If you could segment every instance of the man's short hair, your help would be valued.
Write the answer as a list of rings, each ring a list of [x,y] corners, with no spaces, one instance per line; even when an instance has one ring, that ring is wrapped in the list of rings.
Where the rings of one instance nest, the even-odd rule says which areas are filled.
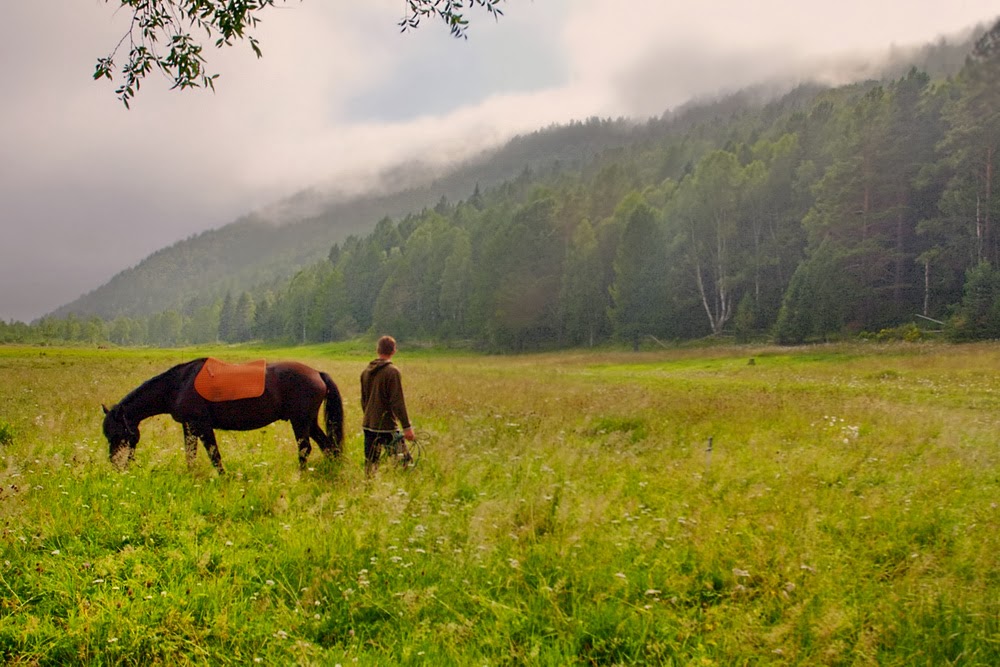
[[[383,336],[378,340],[377,347],[377,354],[386,356],[395,353],[396,349],[396,340],[391,336]]]

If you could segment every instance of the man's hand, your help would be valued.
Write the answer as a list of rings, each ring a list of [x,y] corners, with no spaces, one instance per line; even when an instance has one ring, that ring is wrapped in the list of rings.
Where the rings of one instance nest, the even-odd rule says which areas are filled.
[[[404,430],[404,438],[408,441],[415,441],[415,435],[412,427],[409,427]]]

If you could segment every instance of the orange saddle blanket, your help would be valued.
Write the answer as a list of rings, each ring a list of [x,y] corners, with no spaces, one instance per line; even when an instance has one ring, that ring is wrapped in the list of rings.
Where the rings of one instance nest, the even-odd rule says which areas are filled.
[[[264,393],[266,363],[263,359],[241,364],[229,364],[214,358],[207,358],[195,379],[194,386],[199,395],[211,402],[220,402],[259,397]]]

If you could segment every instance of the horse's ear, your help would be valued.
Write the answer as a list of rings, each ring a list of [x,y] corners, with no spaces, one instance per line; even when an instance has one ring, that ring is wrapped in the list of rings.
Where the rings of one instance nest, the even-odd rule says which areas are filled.
[[[101,406],[103,411],[106,416],[109,412],[108,408],[102,402]]]

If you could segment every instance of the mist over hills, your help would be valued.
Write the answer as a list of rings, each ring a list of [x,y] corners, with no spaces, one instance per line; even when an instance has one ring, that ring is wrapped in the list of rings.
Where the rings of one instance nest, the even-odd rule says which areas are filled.
[[[217,229],[197,234],[157,251],[132,268],[125,269],[103,285],[50,313],[52,317],[95,316],[107,319],[144,316],[168,310],[190,310],[226,296],[289,279],[299,269],[326,256],[334,244],[370,232],[382,218],[397,218],[429,208],[443,200],[454,201],[469,198],[476,189],[491,189],[526,172],[585,169],[619,148],[667,136],[680,136],[710,118],[726,119],[750,110],[805,106],[832,83],[769,82],[710,100],[696,100],[653,119],[590,119],[542,129],[514,138],[498,149],[484,153],[446,170],[422,164],[405,164],[383,173],[380,183],[367,193],[353,195],[306,190]],[[950,41],[943,40],[915,49],[893,49],[882,63],[844,63],[836,70],[850,73],[858,79],[901,76],[913,66],[936,77],[955,74],[970,51],[972,37]]]
[[[545,170],[556,164],[566,167],[579,167],[599,153],[635,140],[637,127],[632,121],[591,119],[514,138],[502,148],[479,155],[435,178],[435,169],[423,164],[402,164],[382,174],[380,187],[368,194],[352,196],[308,190],[214,230],[197,234],[153,253],[137,265],[119,272],[107,283],[50,313],[50,317],[97,316],[108,320],[120,316],[142,316],[166,310],[196,307],[226,295],[289,278],[300,268],[327,255],[333,245],[352,235],[364,235],[382,218],[401,216],[434,206],[443,199],[453,201],[470,197],[477,188],[491,188],[527,170]]]

